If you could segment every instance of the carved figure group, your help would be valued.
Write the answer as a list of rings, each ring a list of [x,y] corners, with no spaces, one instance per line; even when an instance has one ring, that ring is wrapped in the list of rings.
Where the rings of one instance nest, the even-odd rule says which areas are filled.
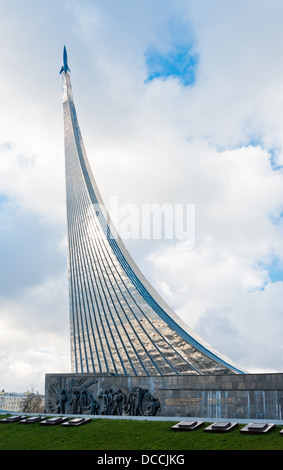
[[[103,399],[103,406],[101,412],[102,414],[113,415],[120,415],[141,416],[146,415],[151,416],[155,416],[157,412],[161,409],[159,400],[153,397],[148,390],[140,387],[137,387],[131,391],[128,397],[119,390],[113,392],[111,389],[106,391],[99,397]]]
[[[75,382],[70,383],[63,388],[59,389],[55,402],[55,406],[50,403],[50,410],[59,414],[85,414],[96,415],[100,414],[107,415],[151,416],[155,416],[157,412],[161,409],[159,399],[152,396],[148,390],[140,387],[136,387],[130,391],[127,395],[120,389],[116,388],[110,388],[104,391],[98,392],[97,398],[90,386],[97,382],[96,379],[81,385]]]
[[[79,386],[80,385],[75,385],[63,388],[59,392],[58,397],[55,404],[55,409],[56,413],[61,414],[91,414],[93,415],[98,414],[99,407],[99,403],[95,399],[91,390],[87,390],[90,386],[97,382],[96,379]]]
[[[123,413],[123,409],[126,399],[126,397],[124,393],[119,389],[114,391],[111,389],[109,390],[110,391],[106,390],[98,397],[102,399],[103,403],[102,407],[101,414],[110,415],[122,415]]]

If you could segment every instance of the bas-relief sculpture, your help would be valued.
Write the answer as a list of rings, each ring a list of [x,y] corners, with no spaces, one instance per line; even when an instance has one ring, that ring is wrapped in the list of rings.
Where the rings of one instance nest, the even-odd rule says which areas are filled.
[[[99,389],[98,380],[96,379],[89,380],[77,378],[71,378],[64,383],[59,379],[54,379],[49,383],[47,411],[58,414],[78,414],[101,415],[117,415],[140,416],[155,416],[161,409],[160,403],[159,399],[152,396],[148,389],[137,386],[129,390],[124,387],[119,388],[108,380],[107,388]]]

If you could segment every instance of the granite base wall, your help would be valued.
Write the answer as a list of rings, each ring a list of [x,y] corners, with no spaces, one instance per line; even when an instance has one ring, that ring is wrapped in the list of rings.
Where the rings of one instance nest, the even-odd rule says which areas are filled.
[[[68,391],[68,397],[65,401],[69,408],[63,410],[68,414],[74,412],[72,395],[76,390],[78,400],[85,394],[91,394],[99,404],[98,414],[106,413],[103,409],[103,393],[107,390],[113,391],[120,389],[125,395],[129,396],[133,390],[140,389],[147,390],[150,396],[159,400],[160,408],[155,415],[173,417],[201,417],[215,419],[223,418],[236,419],[248,419],[281,420],[283,403],[283,373],[271,373],[269,374],[221,375],[198,376],[194,375],[172,376],[131,377],[125,376],[113,376],[94,374],[46,374],[45,381],[45,407],[47,413],[62,413],[62,407],[60,410],[60,395],[62,390]],[[90,406],[80,407],[80,412],[86,414],[92,414]],[[143,409],[143,414],[150,414],[149,406]]]

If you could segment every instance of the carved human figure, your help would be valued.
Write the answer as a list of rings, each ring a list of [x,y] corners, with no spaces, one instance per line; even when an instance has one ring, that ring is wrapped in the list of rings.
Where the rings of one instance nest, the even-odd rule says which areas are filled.
[[[108,393],[108,410],[107,408],[108,413],[107,413],[108,415],[112,415],[113,401],[113,391],[111,388]]]
[[[82,410],[84,410],[84,409],[87,405],[88,399],[87,392],[86,390],[82,390],[80,397],[80,402]]]
[[[109,409],[109,401],[108,390],[105,390],[101,397],[102,397],[103,401],[103,403],[102,414],[106,414],[107,416]]]
[[[134,415],[136,416],[143,415],[142,403],[144,395],[147,390],[142,389],[141,387],[138,387],[134,390],[135,400]]]
[[[124,410],[124,408],[126,404],[126,396],[119,388],[118,392],[119,400],[118,398],[119,405],[118,403],[119,410],[119,414],[122,415]]]
[[[95,399],[92,393],[89,393],[88,397],[89,403],[89,410],[91,415],[98,415],[98,411],[100,407],[96,400]]]
[[[111,414],[116,415],[120,415],[119,402],[119,395],[118,391],[116,391],[113,393],[112,400],[112,407]]]
[[[62,390],[61,388],[59,395],[57,403],[56,401],[57,409],[57,413],[62,414],[66,413],[65,412],[65,408],[67,397],[66,389],[64,387]]]
[[[131,416],[134,416],[135,409],[135,405],[136,397],[135,393],[132,391],[129,396],[128,399],[127,404],[125,408],[126,413]]]
[[[81,408],[80,397],[80,391],[78,390],[74,390],[72,399],[69,404],[71,405],[71,413],[74,414],[78,414],[82,412]]]
[[[149,416],[155,416],[159,409],[160,411],[161,409],[160,400],[153,397],[152,396],[152,400],[149,414],[151,415]]]

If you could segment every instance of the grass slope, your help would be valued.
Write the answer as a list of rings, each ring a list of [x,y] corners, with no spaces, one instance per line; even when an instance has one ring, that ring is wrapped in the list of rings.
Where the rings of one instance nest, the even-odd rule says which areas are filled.
[[[283,450],[283,436],[279,434],[281,427],[277,426],[268,433],[263,435],[245,435],[240,433],[240,428],[245,425],[240,425],[229,433],[219,434],[204,432],[204,428],[211,423],[205,423],[201,428],[191,432],[173,432],[170,427],[176,422],[149,421],[111,420],[105,419],[94,419],[89,423],[79,427],[49,426],[42,426],[38,423],[30,424],[13,423],[5,424],[0,422],[0,450],[168,450],[172,451],[199,450]]]

